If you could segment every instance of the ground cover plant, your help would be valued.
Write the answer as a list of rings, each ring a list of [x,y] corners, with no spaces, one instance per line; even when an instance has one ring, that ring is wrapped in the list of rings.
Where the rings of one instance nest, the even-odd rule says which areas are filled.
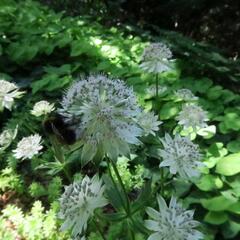
[[[0,146],[0,239],[90,239],[149,239],[178,240],[189,239],[240,239],[240,195],[239,191],[240,155],[240,98],[237,88],[220,84],[227,78],[235,84],[239,81],[238,62],[227,59],[219,51],[192,41],[176,33],[154,28],[157,34],[153,35],[132,26],[106,27],[86,16],[76,17],[67,17],[53,11],[33,1],[2,0],[0,4],[0,110],[1,117]]]

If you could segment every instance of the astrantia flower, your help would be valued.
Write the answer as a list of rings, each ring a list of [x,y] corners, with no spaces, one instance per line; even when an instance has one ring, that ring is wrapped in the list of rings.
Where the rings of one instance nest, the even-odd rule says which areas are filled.
[[[191,101],[196,100],[199,98],[195,96],[191,91],[192,90],[186,89],[180,89],[175,92],[176,97],[177,97],[185,101]]]
[[[147,240],[196,240],[203,239],[203,234],[194,228],[201,224],[193,219],[194,211],[192,210],[185,210],[180,203],[178,203],[175,197],[172,197],[170,203],[168,207],[164,199],[160,196],[157,197],[159,208],[159,212],[152,208],[148,207],[146,211],[147,213],[153,220],[146,220],[145,225],[148,229],[155,232],[149,236]]]
[[[200,174],[199,167],[203,166],[203,162],[200,162],[202,155],[200,154],[198,145],[192,143],[188,137],[181,137],[180,135],[176,135],[173,139],[169,134],[166,134],[164,139],[161,139],[164,149],[160,150],[160,155],[164,160],[160,163],[160,167],[170,167],[170,173],[174,174],[178,173],[182,178],[186,179],[190,179],[193,177],[198,177]]]
[[[178,123],[179,125],[183,125],[184,129],[189,129],[187,128],[191,127],[195,130],[198,128],[203,128],[207,126],[207,123],[205,123],[209,120],[207,116],[207,112],[205,111],[199,106],[192,104],[185,104],[182,109],[182,110],[177,117]]]
[[[156,85],[152,86],[147,89],[147,91],[151,96],[155,96],[156,94]],[[168,90],[167,86],[158,86],[158,94],[162,94]]]
[[[100,178],[96,175],[91,179],[86,175],[81,182],[75,182],[69,186],[65,187],[65,191],[62,195],[60,199],[60,207],[59,218],[65,220],[61,228],[62,231],[69,229],[71,229],[73,238],[79,236],[86,230],[87,226],[88,219],[93,216],[95,209],[100,208],[106,205],[107,201],[103,195],[104,191],[104,187]]]
[[[153,112],[144,112],[139,116],[138,121],[138,122],[143,129],[144,131],[144,135],[146,136],[150,134],[154,135],[155,137],[155,132],[159,130],[159,125],[163,122],[159,121],[158,122],[158,117],[156,114],[155,116]]]
[[[172,53],[171,51],[165,44],[161,43],[153,43],[148,46],[145,49],[142,56],[141,61],[140,67],[145,71],[149,72],[150,73],[159,73],[170,70],[170,60],[172,57]]]
[[[36,115],[34,116],[38,117],[42,115],[45,115],[53,111],[54,111],[55,107],[54,109],[54,104],[51,104],[47,101],[43,101],[45,100],[41,101],[40,101],[35,104],[32,111],[31,110],[31,114]]]
[[[5,150],[9,145],[10,147],[10,145],[15,138],[17,134],[18,130],[18,126],[14,129],[8,129],[3,131],[0,135],[0,151]]]
[[[4,107],[10,110],[11,110],[14,102],[14,98],[20,98],[23,93],[24,92],[20,92],[18,87],[14,84],[4,80],[0,80],[0,110],[1,112],[4,108]]]
[[[97,153],[102,155],[107,154],[112,158],[116,159],[119,154],[126,154],[129,148],[128,144],[139,144],[138,136],[139,137],[143,135],[143,131],[140,125],[138,124],[137,119],[142,110],[138,106],[135,95],[132,88],[127,87],[125,83],[118,79],[110,79],[102,75],[93,75],[74,83],[66,93],[61,103],[62,107],[58,112],[64,117],[66,122],[76,130],[77,138],[81,140],[83,144],[82,159],[85,158],[85,161],[90,161]]]
[[[19,143],[18,141],[17,147],[14,151],[13,149],[14,155],[17,159],[31,159],[33,156],[38,154],[39,152],[43,147],[41,144],[41,136],[37,135],[39,134],[33,134],[35,135],[31,135],[28,137],[24,137]]]

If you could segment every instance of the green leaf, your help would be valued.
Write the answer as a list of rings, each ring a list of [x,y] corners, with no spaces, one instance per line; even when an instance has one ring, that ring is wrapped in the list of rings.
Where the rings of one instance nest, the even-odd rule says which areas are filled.
[[[208,212],[204,218],[205,223],[206,222],[214,225],[218,225],[222,224],[228,220],[228,215],[224,212],[210,212],[212,211]]]
[[[211,211],[223,211],[228,209],[234,202],[232,200],[228,199],[223,196],[219,196],[208,199],[201,199],[201,203],[203,206],[205,208]]]
[[[240,116],[236,113],[234,112],[231,112],[227,113],[224,117],[224,123],[227,129],[231,129],[236,131],[240,130]]]
[[[240,152],[240,139],[238,140],[232,141],[227,144],[227,148],[229,152],[235,153]]]
[[[212,137],[216,134],[216,127],[215,125],[212,125],[208,126],[205,128],[203,128],[199,130],[198,130],[197,134],[201,136],[206,139],[208,139]]]
[[[205,175],[201,177],[198,183],[196,183],[197,186],[200,190],[205,191],[210,191],[215,189],[220,188],[224,185],[223,184],[220,178],[217,177],[212,175]]]
[[[167,102],[169,103],[164,104],[161,109],[159,115],[160,119],[162,120],[166,120],[171,118],[175,116],[179,111],[180,110],[177,104],[172,102]]]
[[[219,160],[216,166],[216,172],[226,176],[231,176],[236,174],[240,172],[240,153],[235,153],[222,158]]]

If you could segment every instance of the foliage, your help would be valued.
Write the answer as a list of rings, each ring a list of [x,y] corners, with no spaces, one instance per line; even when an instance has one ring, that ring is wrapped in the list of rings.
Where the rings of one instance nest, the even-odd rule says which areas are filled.
[[[56,203],[52,205],[51,210],[45,211],[40,201],[34,202],[30,212],[24,215],[21,209],[13,205],[9,205],[2,211],[2,215],[0,221],[0,229],[8,228],[7,234],[4,230],[0,232],[1,239],[7,240],[11,240],[16,239],[15,237],[21,238],[25,238],[31,240],[35,240],[48,239],[52,240],[63,239],[71,239],[65,234],[59,233],[56,231],[57,227],[56,216]]]

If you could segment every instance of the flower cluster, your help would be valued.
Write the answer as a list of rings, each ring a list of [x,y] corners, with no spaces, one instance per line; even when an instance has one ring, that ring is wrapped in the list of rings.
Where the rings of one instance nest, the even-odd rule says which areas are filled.
[[[152,96],[155,96],[156,94],[156,85],[152,85],[154,86],[150,86],[147,90],[147,93]],[[158,94],[162,94],[166,92],[168,89],[168,87],[163,85],[164,86],[158,86]]]
[[[200,174],[199,167],[203,166],[203,162],[200,162],[202,156],[199,151],[199,147],[195,144],[192,143],[188,137],[181,137],[180,135],[176,135],[173,139],[169,134],[166,134],[164,139],[161,139],[164,149],[160,150],[160,155],[164,160],[160,163],[160,167],[166,167],[166,166],[170,167],[170,173],[174,174],[178,173],[182,178],[186,179],[190,179],[193,177],[198,177]]]
[[[1,111],[5,108],[11,110],[14,103],[14,98],[18,98],[22,96],[23,92],[20,92],[18,87],[14,83],[10,83],[10,82],[4,80],[0,80],[0,111]]]
[[[124,82],[118,79],[110,79],[102,75],[93,75],[76,82],[68,89],[61,103],[62,108],[58,112],[64,117],[65,121],[75,129],[77,138],[81,140],[83,144],[82,158],[84,158],[88,161],[92,159],[96,153],[107,154],[113,159],[116,159],[119,154],[126,154],[129,148],[128,144],[138,144],[141,142],[137,139],[144,134],[144,127],[139,124],[137,120],[142,113],[142,112],[137,103],[136,97],[132,89],[126,86]]]
[[[18,126],[14,129],[8,129],[3,131],[0,135],[0,151],[1,151],[5,150],[9,145],[10,147],[10,145],[15,138],[17,134],[18,130]]]
[[[203,128],[207,126],[207,124],[206,122],[208,121],[207,112],[204,111],[201,107],[194,104],[185,104],[182,109],[182,110],[179,114],[176,119],[178,120],[178,124],[183,126],[185,130],[191,127],[195,130],[198,128]]]
[[[40,101],[35,104],[32,111],[31,110],[31,114],[36,115],[34,116],[38,117],[42,115],[45,115],[53,111],[54,111],[55,107],[54,109],[54,104],[51,104],[47,101],[43,101],[45,100],[41,101]]]
[[[180,89],[175,92],[176,97],[182,100],[187,101],[193,101],[198,99],[199,98],[195,96],[191,91],[192,90],[186,89]]]
[[[162,43],[152,43],[144,49],[143,55],[142,55],[140,67],[145,71],[151,73],[161,73],[170,70],[170,59],[172,58],[172,54],[171,50],[164,44]]]
[[[18,141],[17,147],[14,151],[13,149],[14,155],[17,159],[30,159],[35,155],[39,153],[39,152],[43,147],[41,144],[41,136],[37,135],[39,134],[33,134],[35,135],[31,135],[28,137],[24,137],[19,143]]]
[[[84,177],[82,181],[78,182],[74,182],[74,183],[66,187],[64,192],[60,199],[60,207],[59,218],[65,220],[61,228],[62,231],[69,229],[72,229],[72,235],[74,239],[79,236],[86,230],[87,226],[88,219],[93,216],[95,209],[100,208],[106,205],[107,201],[103,195],[104,191],[104,187],[100,178],[96,175],[91,179],[87,176]]]
[[[185,210],[180,203],[178,203],[175,197],[172,197],[170,201],[169,208],[164,199],[160,196],[157,197],[159,208],[159,212],[152,208],[148,207],[146,211],[147,213],[153,220],[146,220],[145,225],[150,231],[156,232],[149,236],[148,240],[196,240],[203,239],[203,234],[195,229],[200,223],[197,221],[193,220],[194,210]]]
[[[156,133],[159,129],[159,125],[163,122],[159,121],[158,122],[158,117],[156,114],[155,116],[153,112],[144,112],[139,116],[138,121],[139,125],[143,128],[144,132],[144,135],[147,136],[150,134],[154,135],[155,137],[155,131]]]

